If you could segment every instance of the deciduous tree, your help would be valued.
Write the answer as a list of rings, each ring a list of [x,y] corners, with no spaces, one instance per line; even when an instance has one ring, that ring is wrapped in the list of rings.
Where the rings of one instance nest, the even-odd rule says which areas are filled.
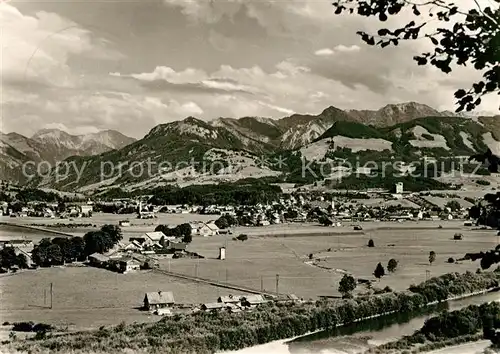
[[[378,263],[374,272],[374,276],[379,279],[385,275],[385,270],[381,263]]]
[[[355,280],[353,276],[345,273],[339,283],[339,287],[338,289],[341,294],[345,297],[349,296],[355,289],[357,285]]]
[[[398,265],[398,261],[394,259],[390,259],[387,266],[387,270],[392,273],[393,272],[395,271]]]
[[[430,251],[429,256],[429,262],[432,266],[432,264],[436,259],[436,253],[434,251]]]

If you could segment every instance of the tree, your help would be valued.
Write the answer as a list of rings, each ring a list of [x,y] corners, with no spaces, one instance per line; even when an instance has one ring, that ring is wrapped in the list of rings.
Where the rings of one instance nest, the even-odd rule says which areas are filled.
[[[108,234],[113,244],[112,245],[116,244],[117,243],[123,239],[123,237],[121,229],[118,225],[106,224],[101,227],[101,232]]]
[[[51,240],[48,238],[44,238],[36,245],[35,246],[32,251],[32,258],[33,262],[39,266],[49,267],[51,264],[49,256],[48,249],[51,245]]]
[[[368,242],[368,247],[375,247],[373,239],[370,239]]]
[[[15,265],[17,265],[17,257],[15,253],[14,248],[10,247],[4,247],[0,252],[0,267],[6,269],[10,269]]]
[[[84,252],[86,256],[90,255],[94,253],[104,253],[108,251],[113,245],[109,234],[105,233],[101,231],[90,231],[84,235],[83,239],[85,243],[85,250]]]
[[[394,259],[390,259],[387,266],[387,270],[392,273],[393,272],[395,271],[398,265],[398,261]]]
[[[82,237],[77,236],[70,239],[70,256],[71,260],[75,261],[83,261],[85,258],[85,245],[84,241]]]
[[[64,260],[62,251],[59,245],[55,244],[51,244],[47,249],[47,260],[50,265],[60,265],[64,263]]]
[[[410,9],[414,18],[403,27],[391,29],[381,27],[375,35],[360,31],[356,32],[363,41],[372,46],[377,45],[383,48],[392,45],[397,46],[400,42],[415,40],[421,38],[427,38],[433,46],[433,51],[423,53],[413,57],[418,65],[432,65],[447,74],[452,72],[454,66],[472,64],[475,69],[482,72],[483,80],[473,84],[468,90],[460,89],[455,92],[458,107],[457,112],[464,110],[471,111],[481,104],[481,97],[486,94],[496,92],[500,93],[500,25],[500,9],[482,8],[477,1],[469,2],[477,7],[470,9],[459,8],[449,0],[431,0],[419,2],[408,0],[338,0],[333,4],[336,14],[348,13],[368,17],[377,17],[382,22],[388,21],[389,17],[404,13],[410,15]],[[453,26],[447,25],[433,29],[428,27],[437,21],[446,22],[454,22]],[[427,12],[422,17],[422,12]]]
[[[374,272],[374,276],[379,279],[385,275],[385,270],[381,263],[378,263]]]
[[[182,240],[185,243],[191,243],[192,241],[192,237],[191,233],[186,235],[185,235]]]
[[[344,296],[342,297],[348,297],[355,289],[357,285],[356,281],[353,276],[346,274],[345,273],[339,283],[339,289],[338,287],[339,292]]]
[[[284,217],[287,219],[296,219],[298,216],[298,212],[294,209],[290,208],[284,213]]]
[[[221,216],[220,218],[215,221],[215,225],[220,229],[225,229],[229,227],[229,223],[226,217],[225,216]]]
[[[331,219],[324,215],[321,215],[318,219],[319,223],[323,225],[324,226],[329,226],[333,225],[333,221]]]
[[[445,206],[445,208],[451,208],[449,209],[453,212],[458,211],[461,209],[461,206],[459,202],[455,200],[450,200],[452,201],[447,202]]]
[[[429,262],[432,266],[432,264],[436,259],[436,253],[434,251],[430,251],[429,258]]]
[[[179,236],[184,238],[189,237],[187,238],[191,237],[192,229],[189,223],[184,223],[177,226]],[[190,240],[189,242],[191,242]]]
[[[27,257],[23,254],[21,253],[16,256],[16,264],[20,269],[24,269],[28,268]]]

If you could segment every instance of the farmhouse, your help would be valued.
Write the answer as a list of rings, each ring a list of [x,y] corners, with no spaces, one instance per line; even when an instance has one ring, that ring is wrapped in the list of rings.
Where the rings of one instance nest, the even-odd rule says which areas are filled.
[[[92,214],[93,209],[92,205],[81,205],[79,208],[79,212],[81,216],[85,217],[89,217],[93,215]]]
[[[96,266],[102,266],[106,264],[109,261],[109,257],[102,255],[104,254],[98,253],[97,252],[88,256],[89,261],[91,265]]]
[[[120,267],[120,268],[123,273],[126,273],[130,271],[139,270],[141,265],[137,260],[131,259],[123,259],[119,261]]]
[[[243,306],[249,307],[252,308],[256,307],[257,305],[265,303],[266,301],[262,295],[248,295],[244,297],[241,302]]]
[[[144,301],[144,308],[149,311],[153,311],[164,308],[172,307],[175,303],[173,293],[169,292],[157,291],[159,292],[149,292],[145,294]]]
[[[207,303],[202,305],[202,310],[207,311],[218,311],[222,310],[228,306],[224,303],[220,302],[215,302],[213,303]]]
[[[227,296],[222,296],[218,298],[218,302],[221,303],[232,303],[236,304],[240,302],[243,298],[242,296],[237,296],[229,295]]]
[[[156,232],[149,232],[144,234],[142,238],[144,239],[143,245],[144,244],[150,246],[154,244],[159,244],[162,239],[166,241],[170,241],[175,240],[175,237],[171,236],[165,236],[163,232],[159,231],[154,231]]]
[[[205,237],[214,236],[218,234],[219,234],[219,229],[215,223],[213,222],[207,222],[209,223],[204,223],[198,230],[198,232],[200,235]]]

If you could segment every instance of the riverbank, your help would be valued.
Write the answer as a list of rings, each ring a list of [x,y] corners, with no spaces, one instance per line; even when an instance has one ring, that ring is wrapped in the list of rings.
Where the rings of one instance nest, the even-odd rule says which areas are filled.
[[[352,323],[338,325],[336,329],[320,330],[300,336],[272,342],[238,350],[220,352],[216,354],[258,354],[262,353],[291,354],[299,353],[304,354],[321,352],[326,353],[362,353],[366,350],[389,343],[406,335],[410,335],[424,324],[426,319],[431,317],[431,314],[444,310],[442,306],[436,307],[444,302],[430,303],[421,311],[394,318],[394,314],[398,312],[390,312],[358,320]],[[500,300],[499,288],[492,288],[483,291],[479,291],[459,296],[452,297],[446,301],[446,308],[450,310],[457,310],[475,303],[474,299],[486,297],[485,301],[490,302],[493,294],[498,294]]]
[[[464,308],[450,312],[443,312],[425,321],[422,327],[409,336],[404,336],[398,340],[372,348],[365,353],[374,354],[390,354],[403,352],[410,354],[424,353],[434,350],[476,341],[483,339],[493,339],[495,336],[495,332],[500,326],[500,305],[498,301],[494,301],[478,305],[470,305]]]
[[[218,312],[211,313],[201,312],[191,315],[181,315],[165,318],[154,324],[136,324],[101,329],[97,331],[82,332],[34,341],[22,341],[9,344],[13,349],[35,353],[49,349],[53,352],[84,352],[90,350],[97,352],[118,353],[128,349],[134,351],[138,350],[161,351],[165,353],[193,352],[206,353],[235,350],[298,336],[324,329],[335,328],[342,324],[350,324],[390,313],[407,313],[428,307],[428,304],[443,302],[449,298],[456,298],[498,287],[500,278],[500,272],[489,272],[477,274],[468,272],[464,274],[453,273],[430,279],[423,283],[413,287],[408,292],[392,293],[353,300],[323,300],[291,305],[271,302],[261,305],[253,310],[236,313]]]

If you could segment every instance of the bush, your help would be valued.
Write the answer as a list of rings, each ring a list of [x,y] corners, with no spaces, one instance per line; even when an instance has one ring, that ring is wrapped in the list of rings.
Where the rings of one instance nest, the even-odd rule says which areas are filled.
[[[454,258],[450,257],[449,259],[448,257],[448,263],[455,263],[455,262]]]
[[[373,239],[370,239],[368,242],[368,247],[375,247]]]
[[[237,236],[237,240],[244,241],[248,240],[248,236],[245,234],[239,234],[241,235]]]

